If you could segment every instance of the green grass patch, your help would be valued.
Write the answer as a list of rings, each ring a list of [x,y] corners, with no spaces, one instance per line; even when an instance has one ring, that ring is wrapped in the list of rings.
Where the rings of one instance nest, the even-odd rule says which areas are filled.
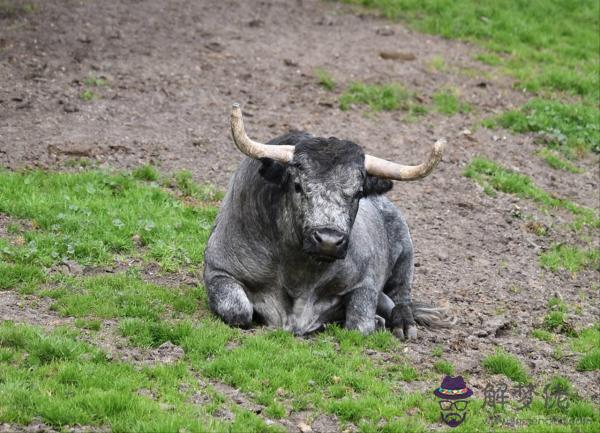
[[[89,89],[84,89],[79,95],[79,97],[82,101],[87,102],[91,101],[97,98],[99,96],[91,90]]]
[[[486,370],[493,374],[501,374],[516,382],[523,383],[528,383],[530,379],[525,369],[519,360],[515,356],[502,351],[497,351],[495,354],[487,356],[483,361],[483,365]]]
[[[373,112],[382,111],[391,111],[400,110],[407,111],[411,114],[416,115],[426,114],[426,109],[421,105],[416,103],[412,94],[400,85],[394,84],[379,85],[373,84],[354,83],[344,92],[340,98],[340,109],[344,110],[348,110],[351,105],[367,105]]]
[[[576,367],[578,371],[589,371],[600,370],[600,322],[597,322],[595,325],[589,328],[582,330],[577,337],[571,340],[570,344],[572,349],[577,352],[584,354],[579,360]]]
[[[93,87],[99,87],[106,86],[107,82],[107,81],[104,77],[89,76],[83,80],[83,82],[86,86]]]
[[[432,98],[438,112],[447,115],[452,115],[460,113],[463,114],[468,112],[472,109],[469,104],[460,100],[456,91],[448,90],[443,90],[433,94]]]
[[[554,339],[554,334],[544,329],[534,329],[532,332],[532,336],[537,339],[543,341],[551,343]]]
[[[449,362],[444,360],[440,360],[436,362],[435,362],[433,368],[434,366],[434,370],[438,372],[449,376],[453,376],[454,374],[454,366]]]
[[[465,171],[464,175],[476,181],[484,188],[484,192],[492,197],[496,195],[496,191],[500,191],[505,193],[514,194],[520,197],[530,199],[543,205],[550,208],[560,208],[568,210],[575,216],[573,226],[577,230],[581,229],[584,225],[596,228],[600,227],[600,219],[595,211],[586,207],[580,206],[568,200],[564,199],[558,198],[539,187],[527,176],[507,169],[492,161],[484,158],[476,157],[470,162]]]
[[[185,365],[181,364],[149,366],[137,369],[125,363],[109,362],[102,352],[71,337],[58,334],[44,335],[38,328],[6,322],[0,325],[0,347],[5,354],[10,354],[10,362],[3,361],[0,376],[0,422],[28,424],[40,418],[46,423],[58,429],[66,425],[105,426],[116,432],[144,431],[197,432],[213,431],[218,433],[233,432],[273,432],[281,430],[273,426],[268,426],[253,413],[237,408],[234,421],[228,423],[220,421],[210,415],[206,407],[190,404],[189,399],[191,394],[198,390],[198,382]],[[141,394],[142,389],[150,390],[157,400],[152,399]]]
[[[201,263],[204,249],[212,223],[217,211],[216,207],[199,204],[195,206],[188,205],[156,185],[144,183],[127,174],[112,174],[100,171],[91,171],[76,173],[61,173],[40,171],[10,172],[0,170],[0,211],[15,217],[29,219],[35,222],[35,229],[24,232],[25,246],[5,246],[0,252],[2,260],[16,264],[50,266],[65,260],[75,260],[83,264],[110,264],[117,254],[139,254],[136,241],[145,247],[143,254],[146,258],[156,260],[165,270],[175,270],[184,265],[197,265]],[[194,184],[185,176],[185,189],[191,189]]]
[[[560,243],[553,246],[547,251],[540,255],[540,262],[541,266],[554,272],[561,270],[565,270],[574,273],[578,272],[584,268],[588,267],[597,268],[600,266],[600,250],[595,248],[591,249],[585,249],[572,245]]]
[[[35,4],[27,2],[23,2],[22,0],[0,0],[0,19],[9,19],[18,17],[22,15],[34,12],[37,8]]]
[[[13,263],[0,262],[0,290],[6,290],[25,289],[28,291],[33,290],[37,285],[45,280],[45,275],[43,271],[37,267],[29,264]],[[2,253],[1,252],[2,248],[0,248],[0,258]]]
[[[160,175],[157,169],[151,165],[145,164],[135,169],[132,173],[133,177],[139,180],[150,181],[157,181]]]
[[[583,97],[592,104],[596,104],[599,96],[600,80],[597,72],[600,38],[598,30],[600,13],[599,3],[595,0],[569,1],[542,1],[516,2],[509,0],[501,0],[493,2],[482,2],[474,0],[447,1],[443,0],[342,0],[347,3],[357,4],[376,9],[389,18],[402,20],[418,30],[443,36],[476,42],[486,49],[485,54],[479,54],[478,58],[488,64],[499,65],[519,80],[519,87],[533,91],[544,90],[569,93]],[[560,17],[561,24],[560,29],[556,28],[556,17]]]
[[[51,307],[63,316],[78,317],[90,317],[105,319],[124,317],[142,318],[156,320],[167,312],[193,314],[198,308],[198,302],[203,296],[198,288],[193,289],[185,287],[177,288],[165,287],[145,282],[136,276],[125,273],[118,273],[84,278],[60,277],[56,280],[57,287],[41,291],[40,294],[55,299]]]
[[[600,111],[595,107],[582,104],[573,104],[541,99],[533,99],[520,109],[506,112],[499,116],[483,121],[484,125],[491,128],[498,127],[506,128],[518,133],[533,132],[542,134],[550,147],[558,150],[572,158],[583,154],[589,151],[600,152]]]
[[[325,89],[329,91],[333,91],[335,89],[336,85],[335,81],[333,77],[329,72],[322,68],[316,68],[314,72],[319,84]]]
[[[213,186],[209,184],[201,185],[197,184],[193,179],[191,172],[187,170],[182,170],[175,173],[171,181],[166,181],[165,184],[170,187],[178,189],[181,194],[185,197],[189,197],[204,201],[209,201],[209,202],[221,200],[224,196],[223,192],[219,191]]]
[[[584,171],[572,163],[562,157],[555,151],[544,146],[538,153],[549,166],[554,169],[567,171],[571,173],[578,174]]]

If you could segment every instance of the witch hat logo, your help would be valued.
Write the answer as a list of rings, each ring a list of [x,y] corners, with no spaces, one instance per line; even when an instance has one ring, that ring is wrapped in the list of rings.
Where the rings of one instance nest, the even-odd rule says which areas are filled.
[[[465,421],[467,412],[466,410],[469,402],[467,399],[473,394],[472,389],[468,388],[462,376],[453,377],[445,376],[440,387],[434,389],[434,395],[440,398],[439,402],[441,418],[444,423],[451,427],[456,427]]]

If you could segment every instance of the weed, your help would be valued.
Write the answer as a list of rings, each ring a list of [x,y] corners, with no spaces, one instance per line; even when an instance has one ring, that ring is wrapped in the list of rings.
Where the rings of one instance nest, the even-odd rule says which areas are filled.
[[[550,149],[544,146],[538,153],[551,168],[558,170],[562,170],[570,172],[575,174],[583,172],[583,170],[579,168],[572,163],[559,156],[557,152]]]
[[[367,105],[373,111],[386,111],[401,110],[408,111],[412,114],[418,115],[423,113],[423,107],[413,102],[411,94],[407,90],[400,86],[395,84],[381,85],[369,85],[361,83],[354,83],[348,88],[340,98],[340,109],[344,110],[348,110],[352,104]]]
[[[89,89],[85,89],[80,93],[79,98],[83,101],[88,102],[96,98],[97,96],[93,91]]]
[[[444,360],[440,360],[436,362],[435,362],[433,368],[439,373],[444,374],[449,376],[453,376],[454,372],[454,366],[449,362]]]
[[[324,88],[329,91],[333,91],[336,85],[333,77],[330,73],[325,70],[321,68],[315,68],[315,75],[318,79],[318,83]]]
[[[555,197],[536,185],[528,176],[506,169],[492,161],[484,158],[476,157],[470,163],[464,173],[464,175],[476,181],[483,186],[485,192],[491,196],[495,196],[497,190],[506,193],[515,194],[520,197],[531,199],[545,206],[556,208],[562,208],[571,212],[575,216],[573,227],[577,230],[583,226],[600,227],[600,219],[593,210],[576,204],[568,200]]]
[[[460,101],[458,97],[457,92],[449,90],[444,90],[436,93],[432,97],[434,102],[436,106],[437,111],[443,114],[449,115],[453,115],[459,113],[465,114],[470,111],[470,107],[467,103]]]
[[[440,357],[443,355],[443,347],[439,344],[435,346],[434,347],[432,350],[432,356],[439,358]]]
[[[447,67],[446,63],[443,57],[439,56],[433,56],[430,60],[428,64],[431,69],[441,72],[446,71]]]
[[[76,327],[95,331],[99,331],[101,328],[102,323],[100,320],[92,319],[87,319],[77,318],[75,321],[75,325]]]
[[[488,127],[500,127],[507,128],[519,133],[534,132],[541,134],[545,137],[550,147],[558,150],[570,157],[576,156],[589,151],[600,152],[600,126],[598,119],[600,113],[597,108],[581,104],[571,104],[541,99],[533,99],[520,109],[506,112],[497,117],[485,120],[483,124]]]
[[[19,1],[11,0],[0,0],[0,19],[10,18],[14,18],[24,14],[33,13],[36,9],[36,4]]]
[[[151,165],[145,164],[135,169],[132,173],[133,177],[140,180],[151,181],[157,181],[160,175],[157,169]]]
[[[542,341],[551,342],[554,340],[554,335],[550,332],[544,329],[534,329],[532,332],[532,336],[537,339]]]
[[[584,354],[577,363],[577,371],[592,371],[600,369],[600,322],[597,322],[595,325],[589,328],[582,330],[577,337],[571,340],[571,347],[573,350]]]
[[[583,356],[579,361],[577,365],[577,371],[591,371],[600,370],[600,348],[596,348],[589,353]]]
[[[575,273],[586,267],[598,267],[600,264],[600,250],[596,249],[583,249],[576,246],[560,243],[553,246],[547,251],[540,255],[540,262],[541,266],[554,272],[561,270],[566,270],[572,273]]]
[[[600,12],[598,2],[594,0],[555,2],[515,2],[508,0],[492,2],[482,2],[471,0],[449,2],[442,0],[418,1],[410,0],[343,0],[348,3],[358,4],[377,9],[384,15],[392,19],[401,19],[418,30],[441,35],[447,38],[456,38],[476,42],[488,50],[476,56],[479,60],[492,65],[501,65],[520,82],[519,87],[534,91],[545,89],[579,95],[594,104],[598,99],[600,86],[597,68],[599,37],[597,29]],[[561,29],[557,32],[555,21],[557,16],[561,16]]]
[[[101,87],[106,85],[107,84],[107,80],[106,79],[102,77],[91,76],[84,79],[83,82],[86,86],[91,87]]]
[[[526,371],[519,360],[519,359],[512,355],[502,351],[497,351],[495,354],[487,356],[483,361],[483,365],[491,374],[502,374],[515,382],[524,383],[528,383],[530,380]]]

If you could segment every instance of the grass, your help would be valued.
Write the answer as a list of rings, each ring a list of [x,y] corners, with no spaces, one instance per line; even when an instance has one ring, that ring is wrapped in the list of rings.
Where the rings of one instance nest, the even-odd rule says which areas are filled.
[[[437,112],[447,115],[452,115],[460,113],[461,114],[468,113],[471,109],[468,103],[466,103],[460,100],[456,91],[448,90],[443,90],[433,94],[432,98],[436,108]]]
[[[600,250],[596,248],[590,249],[585,249],[572,245],[560,243],[552,246],[549,250],[540,255],[540,262],[541,266],[554,272],[561,270],[565,270],[571,273],[576,273],[587,267],[596,268],[600,267]]]
[[[514,381],[520,383],[528,383],[530,379],[525,369],[519,360],[515,356],[502,351],[497,351],[496,353],[488,356],[483,360],[483,367],[489,372],[493,374],[501,374]]]
[[[477,182],[484,188],[484,192],[492,197],[496,195],[496,191],[517,195],[522,198],[531,199],[549,208],[560,208],[565,209],[572,213],[575,217],[573,224],[575,229],[579,229],[584,226],[589,226],[595,228],[600,227],[600,219],[594,210],[578,205],[568,200],[564,199],[558,198],[539,187],[528,176],[509,170],[490,160],[484,158],[476,157],[470,163],[463,174]]]
[[[206,295],[202,287],[165,286],[146,281],[143,267],[156,260],[150,253],[154,243],[183,233],[193,238],[201,252],[215,211],[211,201],[200,201],[202,187],[194,184],[189,175],[167,176],[146,168],[136,169],[136,175],[96,171],[68,173],[30,171],[18,173],[0,172],[0,211],[17,220],[26,219],[29,224],[8,224],[9,237],[22,236],[25,241],[13,245],[0,236],[0,288],[22,290],[48,299],[57,315],[75,318],[74,323],[47,332],[37,327],[0,323],[0,423],[27,424],[38,419],[60,430],[68,425],[103,426],[115,432],[146,431],[276,432],[281,428],[267,424],[255,414],[232,403],[205,383],[213,379],[240,389],[251,402],[262,405],[264,416],[277,420],[302,411],[337,415],[342,429],[354,424],[360,432],[424,432],[439,423],[439,408],[430,388],[422,392],[406,392],[406,382],[430,381],[431,372],[409,362],[400,343],[388,332],[377,332],[367,337],[335,326],[302,340],[280,330],[257,329],[251,333],[232,328],[207,314]],[[94,249],[81,249],[78,243],[69,259],[110,268],[126,254],[138,257],[142,264],[95,275],[64,275],[58,267],[50,273],[44,268],[62,262],[50,254],[67,234],[83,244],[107,244],[131,223],[123,215],[135,214],[135,220],[151,215],[160,234],[146,242],[141,237],[128,249],[106,249],[107,256],[100,261]],[[136,353],[156,348],[168,341],[182,348],[185,356],[174,364],[133,364],[114,360],[99,349],[80,340],[101,337],[118,339],[117,351],[138,348]],[[463,431],[480,431],[488,428],[489,421],[480,401],[473,401]],[[434,347],[436,382],[439,374],[454,374],[453,365],[442,360],[442,346]],[[584,330],[574,342],[586,357],[592,336]],[[176,270],[196,270],[196,262],[177,262]],[[221,409],[231,410],[234,419],[227,421],[214,416]],[[208,402],[199,405],[191,403],[197,392],[208,396]],[[583,401],[572,413],[587,414],[591,407]],[[199,201],[192,207],[185,204],[192,197]],[[206,224],[195,232],[188,225]],[[122,236],[127,241],[136,230]],[[173,231],[168,230],[161,225],[173,225]],[[123,339],[128,347],[119,349]],[[385,352],[385,358],[372,355]],[[122,223],[112,223],[116,216]],[[549,421],[544,427],[557,425]]]
[[[534,329],[532,332],[532,336],[537,339],[543,341],[551,343],[554,339],[554,335],[550,332],[544,329]]]
[[[86,86],[91,87],[102,87],[107,85],[107,81],[104,77],[89,76],[83,80],[83,82]]]
[[[571,347],[574,351],[584,354],[579,360],[576,367],[578,371],[593,371],[600,370],[600,322],[596,322],[592,327],[582,330],[577,337],[571,340]]]
[[[350,109],[351,105],[367,105],[373,112],[402,110],[414,115],[421,115],[426,113],[426,109],[421,105],[414,102],[413,97],[406,89],[399,85],[395,84],[390,84],[382,85],[372,84],[354,83],[340,96],[340,109],[345,110]]]
[[[532,91],[564,92],[581,97],[594,106],[599,97],[600,81],[597,73],[599,37],[598,30],[600,11],[599,3],[595,0],[569,1],[544,1],[516,2],[509,0],[502,0],[494,2],[481,2],[473,0],[464,0],[449,2],[442,0],[343,0],[347,3],[357,4],[376,9],[389,18],[402,20],[418,30],[443,36],[475,42],[486,50],[477,57],[488,64],[498,65],[518,80],[518,87]],[[561,23],[560,29],[556,29],[556,17],[560,17]]]
[[[558,170],[563,170],[571,173],[578,174],[584,171],[569,161],[563,158],[555,151],[546,147],[544,147],[539,151],[538,155],[542,157],[547,164],[552,168]]]
[[[28,424],[40,418],[46,423],[58,428],[68,425],[106,426],[115,432],[142,431],[175,431],[204,432],[208,429],[215,432],[272,432],[281,431],[273,426],[268,426],[253,413],[236,407],[235,420],[231,423],[220,422],[209,414],[206,407],[190,404],[189,399],[192,392],[198,390],[198,383],[189,369],[183,364],[159,365],[137,369],[128,364],[108,361],[104,353],[93,347],[77,341],[74,336],[53,333],[46,335],[37,328],[5,322],[0,325],[0,347],[3,351],[3,367],[0,371],[0,418],[3,422]],[[140,394],[140,389],[149,389],[159,397],[155,400]]]
[[[449,376],[453,376],[454,374],[454,366],[449,362],[444,360],[440,360],[434,363],[434,370],[438,372],[439,373],[444,374]]]
[[[14,0],[0,0],[0,19],[6,19],[15,18],[22,15],[34,12],[36,9],[36,5],[32,3]]]
[[[132,173],[133,177],[139,180],[150,181],[157,181],[160,175],[157,169],[151,165],[146,164],[138,167]]]
[[[571,158],[582,155],[589,151],[600,152],[600,124],[598,120],[600,112],[596,107],[579,104],[572,104],[537,98],[530,101],[520,109],[506,112],[496,117],[486,120],[482,123],[488,127],[503,127],[519,133],[533,132],[540,134],[547,142],[549,147],[560,151]]]
[[[322,68],[316,68],[314,72],[319,84],[325,89],[329,91],[333,91],[335,89],[336,85],[335,81],[332,75],[327,71]]]
[[[111,264],[117,255],[141,255],[148,259],[156,260],[165,270],[176,270],[184,264],[201,264],[204,248],[216,211],[216,207],[187,205],[168,192],[155,185],[147,185],[130,175],[91,171],[80,173],[60,173],[33,171],[17,173],[0,171],[0,211],[21,218],[32,220],[36,228],[23,233],[25,247],[8,246],[1,250],[1,258],[12,265],[40,265],[48,267],[66,260],[75,260],[85,264]],[[141,251],[136,248],[136,241],[144,247]],[[192,187],[187,182],[186,191]]]
[[[92,100],[97,98],[97,96],[93,91],[89,89],[85,89],[80,93],[79,97],[82,101],[87,102],[92,101]]]

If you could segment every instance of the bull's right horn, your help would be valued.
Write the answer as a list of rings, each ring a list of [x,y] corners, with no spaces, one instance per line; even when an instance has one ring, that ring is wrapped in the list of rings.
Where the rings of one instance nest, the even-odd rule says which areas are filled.
[[[251,140],[246,134],[243,121],[241,109],[239,103],[234,103],[232,107],[231,116],[231,127],[234,143],[241,152],[250,157],[256,159],[265,158],[269,158],[285,164],[289,163],[292,159],[294,154],[294,146],[284,145],[269,145]]]
[[[446,142],[446,139],[440,139],[435,142],[427,161],[419,165],[413,166],[399,164],[395,162],[371,156],[372,155],[365,155],[365,167],[367,172],[372,175],[388,179],[402,181],[416,180],[421,179],[429,174],[435,167],[441,159]]]

